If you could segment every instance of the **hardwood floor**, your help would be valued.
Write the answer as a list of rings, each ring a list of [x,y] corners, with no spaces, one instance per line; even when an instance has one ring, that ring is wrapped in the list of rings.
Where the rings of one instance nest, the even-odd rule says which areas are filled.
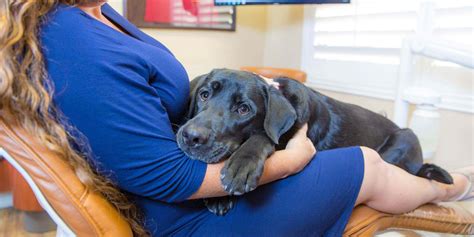
[[[52,237],[56,236],[55,230],[47,233],[39,234],[31,233],[24,231],[22,224],[21,217],[22,219],[22,213],[11,208],[7,208],[3,209],[0,209],[0,237]]]

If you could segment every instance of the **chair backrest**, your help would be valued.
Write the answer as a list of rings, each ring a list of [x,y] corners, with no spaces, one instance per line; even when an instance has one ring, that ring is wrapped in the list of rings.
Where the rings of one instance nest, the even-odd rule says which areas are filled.
[[[122,218],[118,212],[104,197],[89,189],[83,184],[80,181],[70,166],[63,160],[41,143],[33,134],[29,134],[12,119],[0,111],[0,156],[4,156],[24,177],[30,185],[41,204],[63,232],[69,236],[73,234],[80,236],[133,236],[130,225]]]
[[[291,78],[301,82],[303,83],[306,82],[307,76],[307,74],[303,71],[295,69],[283,68],[261,67],[246,66],[239,68],[242,70],[252,72],[263,76],[268,78],[285,77]]]

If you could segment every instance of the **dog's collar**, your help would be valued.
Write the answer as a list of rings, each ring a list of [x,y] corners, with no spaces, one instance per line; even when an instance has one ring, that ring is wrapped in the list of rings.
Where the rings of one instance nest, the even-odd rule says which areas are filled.
[[[261,75],[257,75],[259,76],[270,86],[271,86],[279,90],[280,89],[279,87],[279,83],[275,81],[271,78],[268,78]]]

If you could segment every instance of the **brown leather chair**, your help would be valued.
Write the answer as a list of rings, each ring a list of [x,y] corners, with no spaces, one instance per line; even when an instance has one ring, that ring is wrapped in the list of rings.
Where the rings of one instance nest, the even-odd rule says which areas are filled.
[[[291,78],[301,82],[305,83],[307,78],[307,74],[303,71],[295,69],[284,68],[262,67],[245,66],[240,68],[241,70],[246,71],[252,72],[263,76],[268,78],[285,77]]]
[[[39,212],[43,211],[42,207],[37,201],[32,190],[19,172],[14,169],[7,161],[0,157],[0,174],[2,174],[0,181],[0,193],[13,193],[13,207],[18,210],[30,212]]]
[[[85,187],[80,181],[70,166],[62,159],[52,152],[35,136],[28,133],[7,115],[0,111],[0,156],[4,157],[15,169],[21,173],[32,189],[41,205],[48,213],[53,220],[58,226],[58,236],[133,236],[129,225],[105,198]]]
[[[104,198],[88,189],[81,183],[67,163],[46,148],[33,134],[29,134],[14,121],[0,111],[0,154],[20,172],[29,184],[41,204],[58,226],[58,236],[132,236],[130,226]],[[468,211],[458,207],[447,205],[434,205],[430,204],[421,207],[412,212],[402,215],[391,215],[379,212],[364,206],[356,207],[345,231],[345,236],[371,236],[375,233],[390,228],[402,228],[461,234],[474,234],[474,215]]]

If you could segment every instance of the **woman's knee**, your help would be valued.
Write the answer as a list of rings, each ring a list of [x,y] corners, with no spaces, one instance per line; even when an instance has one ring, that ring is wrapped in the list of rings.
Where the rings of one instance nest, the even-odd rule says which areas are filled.
[[[388,165],[390,165],[384,161],[378,152],[370,148],[366,147],[361,147],[362,153],[363,153],[365,172],[366,174],[363,176],[369,176],[369,178],[378,180],[379,181],[383,182],[383,180],[388,174],[389,169]]]
[[[385,178],[387,174],[387,164],[376,151],[370,148],[366,147],[360,147],[363,155],[364,163],[364,178],[358,200],[357,199],[358,204],[368,202],[378,191],[385,181]]]
[[[385,163],[381,157],[376,151],[371,148],[363,146],[360,147],[360,148],[363,154],[364,161],[365,167],[370,168],[376,168],[383,165]]]

